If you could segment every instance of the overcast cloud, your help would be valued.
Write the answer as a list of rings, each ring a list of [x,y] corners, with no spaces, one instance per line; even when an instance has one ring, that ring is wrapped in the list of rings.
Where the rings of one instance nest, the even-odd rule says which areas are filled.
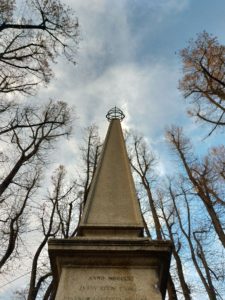
[[[49,97],[57,99],[63,99],[75,107],[76,116],[74,140],[69,143],[69,148],[63,147],[62,159],[64,163],[70,165],[71,159],[76,156],[76,142],[81,136],[80,129],[94,123],[100,127],[100,131],[103,137],[108,124],[105,119],[106,112],[115,105],[119,106],[124,111],[126,118],[123,123],[123,127],[137,129],[147,138],[161,158],[162,166],[168,163],[167,149],[164,143],[164,133],[165,127],[171,124],[178,124],[184,126],[197,142],[203,138],[202,129],[200,134],[196,124],[186,116],[184,101],[178,89],[178,81],[181,76],[181,63],[177,54],[195,34],[204,30],[218,36],[221,42],[225,42],[225,38],[221,29],[225,27],[225,22],[223,13],[225,5],[223,1],[216,0],[214,4],[208,0],[157,0],[117,0],[113,1],[105,0],[68,0],[65,2],[74,9],[79,19],[80,27],[80,42],[77,54],[77,67],[61,61],[55,67],[56,76],[47,89],[42,90],[37,99],[45,101]],[[211,139],[202,143],[212,143]]]

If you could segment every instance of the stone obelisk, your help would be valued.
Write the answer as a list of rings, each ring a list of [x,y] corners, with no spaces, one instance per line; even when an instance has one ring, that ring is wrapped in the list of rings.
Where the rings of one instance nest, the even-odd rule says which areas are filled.
[[[56,290],[55,300],[161,300],[165,298],[166,288],[171,252],[171,245],[169,241],[161,241],[151,240],[143,235],[144,227],[141,212],[135,189],[121,126],[121,121],[125,115],[116,106],[107,115],[110,123],[97,169],[94,176],[80,224],[78,230],[78,234],[75,238],[67,239],[49,239],[49,252]]]

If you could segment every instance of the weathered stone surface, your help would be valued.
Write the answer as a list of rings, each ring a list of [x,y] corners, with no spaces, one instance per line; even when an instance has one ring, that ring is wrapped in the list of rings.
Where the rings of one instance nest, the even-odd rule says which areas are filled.
[[[92,235],[92,231],[99,233],[103,236],[107,233],[101,228],[109,229],[108,234],[116,236],[114,231],[110,231],[110,227],[120,227],[120,232],[122,232],[125,228],[127,233],[130,228],[129,235],[138,236],[140,235],[140,230],[144,228],[140,209],[130,168],[130,165],[126,149],[120,122],[119,120],[112,120],[110,124],[96,172],[96,173],[92,182],[87,201],[80,225],[79,235],[87,236]],[[139,227],[139,230],[133,230],[134,227]]]
[[[131,282],[133,286],[138,286],[138,290],[130,289],[128,295],[132,299],[138,299],[144,295],[148,299],[163,299],[165,294],[168,272],[168,268],[170,260],[171,243],[167,241],[152,241],[147,238],[142,238],[117,240],[109,239],[100,240],[92,238],[83,238],[78,238],[66,240],[64,239],[53,239],[49,241],[49,250],[54,277],[58,288],[56,299],[64,299],[65,296],[74,297],[74,299],[88,299],[90,290],[89,286],[88,276],[94,276],[93,273],[103,278],[104,284],[109,285],[107,276],[115,276],[121,273],[121,278],[117,280],[118,285],[113,286],[112,290],[119,295],[121,290],[125,291],[121,295],[121,299],[125,299],[125,292],[126,288],[120,288],[119,282],[126,281],[122,278],[132,274],[133,281]],[[103,294],[104,287],[100,287],[102,282],[96,282],[97,286],[95,291],[99,297],[108,296],[108,293]],[[85,287],[79,291],[81,285]],[[96,284],[93,280],[92,285]],[[147,297],[151,294],[151,298]]]
[[[121,127],[119,120],[112,120],[108,131],[100,160],[91,187],[86,205],[78,231],[78,236],[73,239],[49,239],[49,254],[53,273],[56,295],[56,300],[160,300],[165,299],[166,286],[168,275],[171,253],[171,243],[167,241],[154,241],[143,237],[143,230],[144,226],[131,172]]]
[[[86,267],[80,268],[62,268],[62,272],[56,300],[130,300],[161,300],[162,298],[158,288],[158,278],[156,270],[152,269],[124,268],[90,268]]]

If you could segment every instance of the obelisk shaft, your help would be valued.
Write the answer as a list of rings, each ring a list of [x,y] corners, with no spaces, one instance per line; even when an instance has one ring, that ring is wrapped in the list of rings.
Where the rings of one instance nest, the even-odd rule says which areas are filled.
[[[104,228],[104,230],[108,230],[108,235],[113,232],[118,229],[121,234],[122,227],[126,228],[126,235],[129,228],[133,231],[134,236],[139,236],[141,228],[143,229],[143,224],[140,207],[136,194],[134,183],[132,176],[128,157],[121,127],[120,120],[116,119],[112,119],[106,137],[99,163],[93,180],[91,186],[85,209],[82,218],[80,226],[83,230],[83,235],[88,236],[90,232],[90,228],[94,229]],[[110,230],[114,227],[114,231]],[[135,228],[140,230],[132,230]]]

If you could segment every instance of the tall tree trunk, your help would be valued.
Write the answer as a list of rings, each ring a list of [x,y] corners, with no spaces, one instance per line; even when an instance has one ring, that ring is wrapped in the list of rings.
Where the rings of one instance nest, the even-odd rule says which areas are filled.
[[[185,280],[184,272],[183,271],[182,262],[178,252],[175,246],[174,236],[172,230],[172,225],[174,224],[170,224],[169,221],[168,217],[166,215],[163,205],[163,201],[160,202],[162,202],[161,209],[163,216],[169,235],[171,241],[173,246],[172,248],[172,252],[176,263],[176,267],[178,276],[182,290],[183,294],[185,300],[191,300],[191,292]]]
[[[168,296],[169,300],[175,300],[179,299],[177,297],[176,289],[172,278],[170,274],[169,274],[167,286]]]
[[[205,206],[208,213],[212,221],[212,223],[217,234],[224,248],[225,248],[225,234],[222,226],[218,216],[213,206],[213,204],[209,194],[205,192],[200,181],[195,178],[193,174],[193,170],[189,165],[187,160],[185,151],[183,149],[185,145],[182,145],[182,139],[179,135],[177,138],[173,132],[169,132],[170,137],[170,141],[173,145],[178,153],[185,170],[198,195],[202,201]]]
[[[191,219],[190,208],[187,200],[186,195],[184,197],[186,205],[187,212],[188,228],[188,234],[186,231],[183,226],[183,225],[179,211],[176,204],[175,196],[173,193],[171,187],[170,189],[170,193],[178,219],[179,224],[180,228],[186,239],[188,243],[191,254],[191,256],[193,263],[200,278],[204,286],[210,300],[215,300],[217,299],[213,296],[212,298],[212,293],[209,285],[198,263],[194,247],[191,236]]]

